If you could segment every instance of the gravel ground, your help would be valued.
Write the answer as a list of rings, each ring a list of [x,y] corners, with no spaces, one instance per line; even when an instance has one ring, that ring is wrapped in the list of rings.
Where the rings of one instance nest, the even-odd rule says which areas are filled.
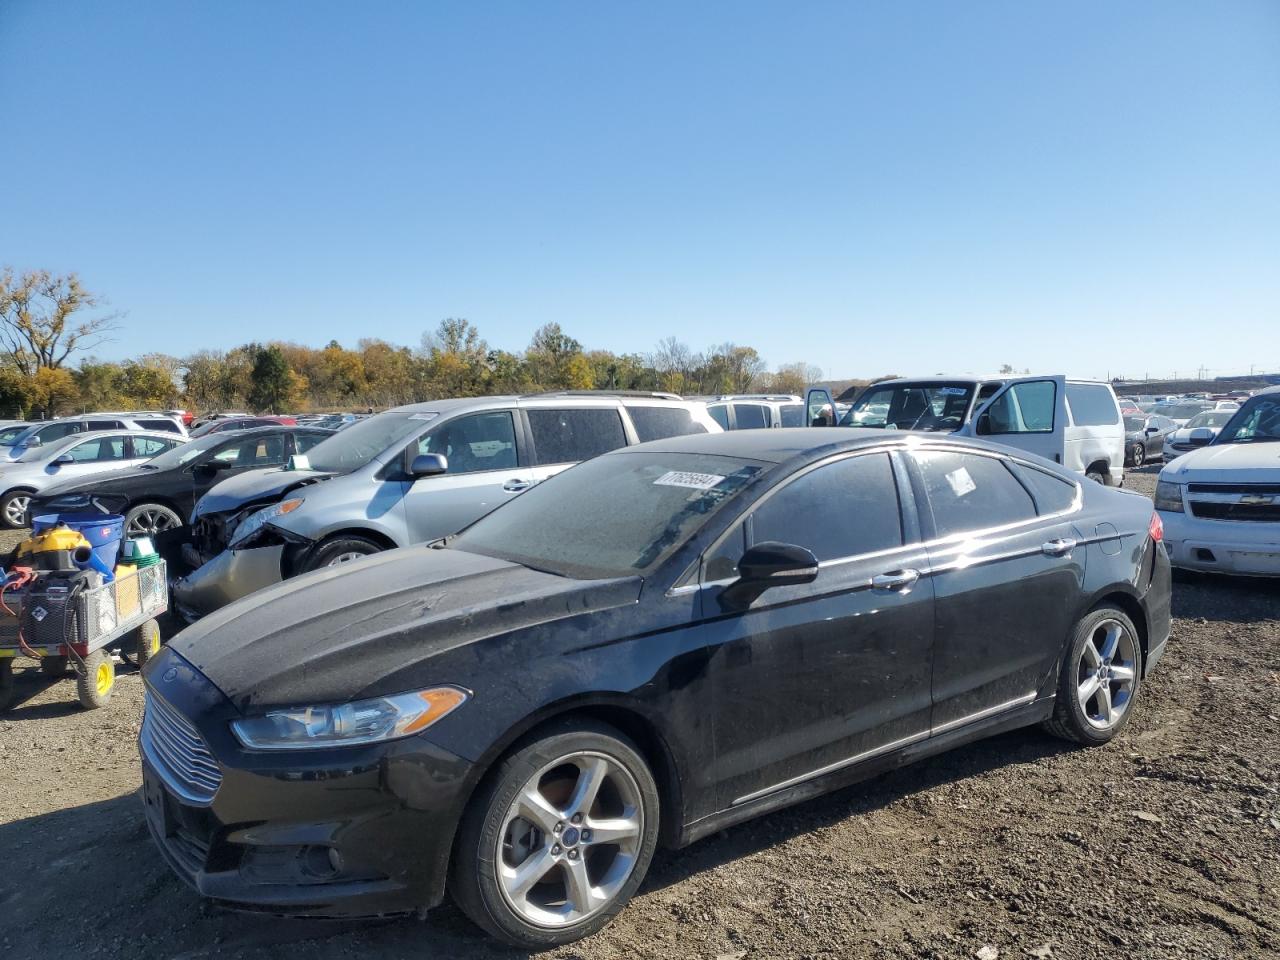
[[[1003,735],[722,833],[680,852],[660,853],[640,894],[614,924],[592,939],[548,955],[567,960],[656,956],[738,960],[803,957],[1280,958],[1280,585],[1201,578],[1176,584],[1174,639],[1126,734],[1102,750],[1078,750],[1033,730]],[[1,947],[10,960],[72,954],[98,958],[227,957],[272,960],[284,946],[315,960],[355,956],[476,958],[514,955],[489,943],[449,905],[420,921],[351,925],[277,920],[211,910],[169,874],[150,845],[135,792],[140,778],[133,745],[141,715],[140,680],[126,671],[109,709],[80,712],[70,683],[48,684],[28,670],[20,677],[23,701],[0,722]],[[1129,485],[1150,494],[1158,467],[1134,473]]]

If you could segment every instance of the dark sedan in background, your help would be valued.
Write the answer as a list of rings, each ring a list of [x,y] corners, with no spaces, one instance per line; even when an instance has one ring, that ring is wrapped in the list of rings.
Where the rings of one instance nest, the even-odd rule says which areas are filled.
[[[187,442],[135,468],[87,480],[70,481],[51,486],[30,502],[29,515],[97,510],[125,515],[127,536],[154,536],[185,525],[198,499],[215,483],[238,472],[283,465],[293,453],[303,453],[333,433],[329,430],[272,425],[253,429],[216,433]]]
[[[1124,416],[1125,440],[1125,466],[1140,467],[1151,460],[1163,458],[1165,439],[1168,435],[1177,430],[1177,424],[1168,418],[1160,415],[1137,414]]]
[[[982,442],[861,430],[780,429],[678,437],[611,452],[563,471],[443,542],[391,551],[273,586],[215,612],[181,634],[145,667],[146,713],[140,736],[145,819],[167,863],[201,893],[231,907],[329,917],[411,912],[440,903],[447,883],[464,912],[493,935],[531,950],[562,944],[599,930],[638,888],[658,842],[679,847],[732,824],[975,739],[1033,723],[1086,746],[1105,744],[1125,727],[1170,631],[1170,569],[1150,499],[1088,482],[1043,459]]]

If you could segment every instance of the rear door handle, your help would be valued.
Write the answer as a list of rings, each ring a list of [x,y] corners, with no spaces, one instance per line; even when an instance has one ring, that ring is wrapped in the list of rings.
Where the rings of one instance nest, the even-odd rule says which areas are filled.
[[[871,582],[874,589],[886,591],[900,591],[904,592],[916,583],[920,577],[920,571],[913,569],[905,569],[886,573],[873,577]]]
[[[1075,540],[1070,538],[1058,538],[1042,544],[1041,550],[1044,555],[1049,556],[1069,556],[1078,543]]]
[[[503,485],[503,490],[507,492],[521,492],[533,486],[535,481],[516,478],[507,480]]]

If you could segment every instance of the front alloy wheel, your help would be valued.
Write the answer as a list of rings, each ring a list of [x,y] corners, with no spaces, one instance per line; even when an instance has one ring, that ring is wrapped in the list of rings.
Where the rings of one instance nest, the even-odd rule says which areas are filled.
[[[453,893],[466,913],[489,932],[519,947],[539,949],[568,943],[599,930],[625,905],[643,878],[656,844],[658,808],[657,788],[640,752],[615,729],[586,720],[533,741],[500,763],[481,803],[474,804],[460,831]]]
[[[1140,443],[1136,443],[1131,447],[1130,456],[1131,465],[1136,468],[1144,466],[1146,458],[1145,444]]]

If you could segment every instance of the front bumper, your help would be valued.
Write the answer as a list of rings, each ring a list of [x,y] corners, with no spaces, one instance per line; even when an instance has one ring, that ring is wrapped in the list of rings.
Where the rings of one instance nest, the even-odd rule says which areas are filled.
[[[178,579],[172,585],[172,595],[175,608],[184,619],[191,622],[238,599],[282,580],[282,564],[285,548],[282,544],[238,550],[225,550],[186,576]]]
[[[1280,577],[1280,523],[1258,521],[1214,520],[1197,518],[1186,513],[1161,510],[1159,514],[1164,524],[1165,543],[1173,565],[1178,568],[1198,571],[1251,576]]]
[[[230,721],[239,715],[215,687],[181,657],[167,649],[150,663],[145,673],[150,710],[158,696],[196,729],[219,766],[222,782],[205,804],[186,799],[180,776],[164,764],[163,755],[141,743],[144,816],[153,839],[170,868],[199,893],[229,908],[317,918],[352,918],[400,914],[436,906],[443,897],[454,831],[475,776],[473,764],[418,737],[375,746],[284,753],[244,751],[230,732]]]

